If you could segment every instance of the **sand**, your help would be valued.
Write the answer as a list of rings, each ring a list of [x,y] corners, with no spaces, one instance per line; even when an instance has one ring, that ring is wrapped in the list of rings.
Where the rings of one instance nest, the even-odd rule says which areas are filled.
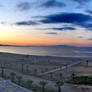
[[[62,78],[63,80],[69,78],[73,72],[78,76],[82,75],[83,76],[92,76],[92,58],[75,57],[58,57],[46,56],[42,56],[26,55],[20,54],[6,53],[0,52],[0,65],[6,66],[5,67],[5,71],[6,75],[8,75],[9,77],[10,72],[16,72],[17,74],[22,76],[24,80],[28,80],[29,79],[33,80],[35,84],[39,85],[39,82],[42,80],[44,80],[48,82],[47,88],[49,88],[56,89],[55,85],[55,81],[58,80],[62,79],[61,78],[60,74],[62,73]],[[45,76],[37,77],[40,73],[48,71],[54,69],[58,67],[64,66],[68,64],[70,64],[78,61],[84,61],[82,64],[80,64],[76,66],[70,68],[66,70],[60,71],[58,71],[54,73],[51,75],[52,74],[48,74]],[[66,92],[76,92],[78,90],[77,92],[83,92],[85,92],[83,91],[81,91],[81,86],[78,85],[76,89],[75,91],[73,91],[72,91],[74,86],[74,90],[75,88],[75,86],[73,85],[67,84],[69,85],[65,84],[62,88],[64,89],[62,90],[65,90],[65,88],[70,89]],[[85,61],[88,60],[90,61],[88,66],[88,68],[86,63]],[[92,91],[92,87],[91,86],[91,91],[88,92],[90,92]],[[22,69],[23,66],[23,71]],[[64,92],[65,92],[65,91],[61,91]],[[85,91],[86,92],[87,92],[89,91]]]

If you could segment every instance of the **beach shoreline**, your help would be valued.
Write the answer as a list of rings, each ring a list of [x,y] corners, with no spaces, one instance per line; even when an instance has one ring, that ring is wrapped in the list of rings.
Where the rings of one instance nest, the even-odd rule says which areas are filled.
[[[88,59],[92,59],[92,57],[83,57],[79,56],[81,57],[75,56],[61,56],[63,57],[58,56],[54,56],[42,55],[36,55],[24,54],[15,53],[7,52],[0,52],[0,54],[7,55],[12,55],[21,56],[25,56],[23,57],[27,56],[32,57],[30,56],[35,57],[37,57],[42,58],[40,57],[45,58],[46,57],[47,58],[51,58],[49,59],[53,58],[57,58],[61,59],[63,58],[66,59],[64,58],[71,59],[75,59],[73,58],[78,59],[86,59],[84,60]]]
[[[77,57],[78,58],[72,57],[60,57],[44,56],[40,56],[30,55],[18,54],[10,53],[0,52],[0,65],[5,64],[5,74],[9,76],[11,72],[15,72],[18,75],[22,76],[24,80],[25,81],[29,79],[33,80],[35,84],[39,85],[39,83],[42,79],[43,80],[48,82],[47,88],[54,89],[55,91],[55,82],[56,80],[60,80],[61,79],[60,74],[62,74],[62,76],[63,80],[68,79],[69,79],[72,73],[74,73],[78,76],[92,76],[92,62],[89,62],[89,67],[86,66],[86,62],[85,61],[88,59],[90,61],[92,61],[92,58],[79,58]],[[84,60],[84,62],[85,63],[80,64],[76,66],[74,66],[68,69],[61,71],[54,72],[52,76],[49,74],[48,74],[44,76],[38,77],[40,73],[47,72],[47,71],[55,69],[59,67],[65,66],[69,64],[71,64],[80,60]],[[24,65],[23,70],[20,69],[22,69],[22,65]],[[72,85],[73,87],[75,86],[73,85]],[[67,87],[66,84],[65,86]],[[70,88],[72,91],[71,87]]]
[[[39,74],[43,72],[47,72],[47,71],[55,69],[59,67],[66,66],[70,64],[72,64],[76,62],[83,61],[84,61],[83,63],[79,64],[76,66],[71,67],[71,73],[73,72],[77,72],[75,73],[80,75],[84,73],[81,72],[84,72],[84,69],[88,71],[91,69],[89,69],[92,65],[92,58],[75,57],[62,57],[46,56],[30,55],[20,54],[10,53],[0,52],[0,64],[4,64],[8,65],[8,67],[12,69],[21,71],[21,65],[24,64],[25,64],[24,69],[26,72],[26,67],[29,67],[29,70],[33,75],[36,69],[37,70],[37,74]],[[90,62],[89,66],[90,66],[87,70],[86,64],[86,60],[87,60]],[[88,74],[91,75],[89,72]],[[59,72],[58,70],[57,74]],[[86,72],[85,70],[86,74],[88,73]],[[84,74],[85,76],[85,73]]]

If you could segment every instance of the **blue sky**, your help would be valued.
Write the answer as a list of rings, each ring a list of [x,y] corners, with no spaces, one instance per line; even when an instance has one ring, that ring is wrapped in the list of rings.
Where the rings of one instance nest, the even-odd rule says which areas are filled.
[[[92,0],[0,0],[0,29],[1,27],[0,34],[0,42],[4,44],[30,45],[47,45],[64,44],[85,46],[89,46],[92,45]]]

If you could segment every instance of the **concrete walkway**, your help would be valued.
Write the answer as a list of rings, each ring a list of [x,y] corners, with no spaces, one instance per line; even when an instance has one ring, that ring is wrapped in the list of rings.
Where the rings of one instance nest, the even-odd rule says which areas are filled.
[[[32,91],[27,89],[15,84],[8,80],[3,80],[1,77],[0,80],[0,92],[34,92]]]

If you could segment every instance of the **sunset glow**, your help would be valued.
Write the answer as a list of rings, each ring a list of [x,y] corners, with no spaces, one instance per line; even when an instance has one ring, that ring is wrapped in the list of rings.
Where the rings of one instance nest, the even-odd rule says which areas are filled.
[[[62,3],[61,0],[54,0],[52,6],[53,4],[53,7],[49,6],[49,1],[47,0],[40,0],[37,5],[37,0],[24,0],[24,2],[21,0],[15,0],[17,1],[11,0],[1,0],[0,3],[0,44],[9,45],[66,45],[85,46],[92,46],[92,26],[91,28],[92,22],[92,14],[87,10],[91,11],[92,6],[90,5],[92,4],[91,0],[89,5],[89,1],[85,6],[81,6],[81,8],[77,8],[79,4],[79,3],[72,0],[62,0]],[[47,5],[44,4],[47,2]],[[60,6],[59,4],[60,2]],[[64,17],[64,21],[63,19]],[[72,17],[73,16],[75,17]],[[84,19],[81,19],[82,18]]]

